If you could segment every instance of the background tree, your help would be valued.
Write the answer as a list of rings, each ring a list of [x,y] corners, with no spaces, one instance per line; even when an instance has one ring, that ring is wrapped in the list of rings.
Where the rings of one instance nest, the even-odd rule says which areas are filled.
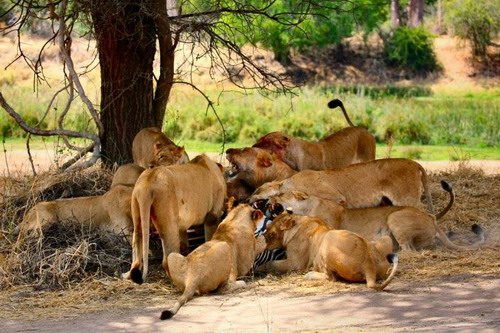
[[[320,48],[330,45],[341,46],[343,40],[358,31],[362,31],[366,36],[386,20],[387,14],[386,1],[382,0],[371,1],[367,0],[354,0],[354,1],[330,3],[324,2],[320,5],[312,8],[309,15],[302,16],[296,25],[282,24],[281,20],[270,20],[262,15],[253,23],[263,28],[255,31],[249,35],[245,30],[237,40],[240,45],[249,42],[254,45],[273,51],[276,60],[285,65],[289,65],[291,61],[290,57],[293,50],[300,51],[309,48]],[[277,0],[274,9],[277,13],[304,12],[303,3],[291,1]],[[248,26],[248,22],[240,16],[230,16],[228,24],[232,26],[243,27]]]
[[[166,0],[11,0],[5,15],[15,12],[17,19],[2,29],[3,32],[16,31],[18,36],[19,59],[24,59],[33,70],[38,79],[43,81],[42,57],[32,60],[25,56],[22,50],[21,33],[31,17],[50,22],[53,30],[45,45],[57,41],[63,55],[67,84],[59,93],[64,92],[68,95],[68,103],[63,114],[67,113],[76,94],[84,101],[94,125],[90,132],[80,133],[65,129],[63,116],[59,124],[59,128],[43,131],[27,124],[9,105],[0,92],[0,103],[28,132],[39,135],[61,135],[65,137],[83,137],[93,142],[86,147],[75,147],[65,140],[69,147],[78,150],[75,161],[93,149],[93,161],[103,155],[106,161],[123,163],[131,160],[131,143],[136,133],[142,128],[150,126],[162,126],[167,102],[173,83],[193,84],[177,78],[182,74],[174,66],[175,52],[180,44],[196,45],[211,62],[212,70],[220,72],[232,81],[235,67],[253,79],[253,87],[283,91],[287,91],[289,87],[283,78],[259,66],[241,50],[244,40],[255,41],[255,33],[272,35],[268,27],[275,26],[286,27],[287,32],[299,29],[305,20],[325,10],[336,11],[342,1],[324,1],[304,0],[294,1],[292,6],[284,6],[280,0],[239,0],[235,1],[223,0],[202,1],[198,0],[178,2],[179,15],[168,16]],[[101,73],[101,97],[99,110],[89,101],[79,81],[81,73],[77,73],[71,61],[71,45],[76,28],[82,22],[86,22],[89,29],[88,33],[96,39]],[[159,55],[159,70],[155,77],[154,65],[155,54]],[[236,21],[247,22],[246,26],[229,24]],[[212,102],[207,98],[208,105],[212,107]]]
[[[481,60],[487,60],[487,49],[489,45],[499,46],[492,41],[497,38],[500,31],[500,2],[495,0],[484,0],[480,1],[466,0],[451,0],[446,3],[446,20],[453,30],[456,35],[463,40],[469,41],[471,45],[473,56]]]

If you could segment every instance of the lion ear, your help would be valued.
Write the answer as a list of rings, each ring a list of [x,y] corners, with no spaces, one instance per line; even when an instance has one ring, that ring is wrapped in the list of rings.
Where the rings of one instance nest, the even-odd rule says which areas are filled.
[[[291,229],[292,227],[296,225],[296,221],[295,220],[292,216],[287,215],[285,216],[284,216],[282,221],[281,224],[280,229],[284,231],[287,230]]]
[[[279,140],[279,145],[283,148],[285,148],[290,145],[291,141],[288,137],[284,136]]]
[[[227,202],[227,213],[228,213],[234,208],[236,199],[234,198],[236,197],[233,196],[229,197],[229,198]]]
[[[309,195],[306,193],[298,191],[292,191],[293,194],[296,199],[302,201],[307,199],[308,197],[309,199]]]
[[[265,167],[269,167],[273,164],[270,158],[271,157],[267,155],[267,156],[259,152],[259,153],[257,156],[257,162],[258,166]]]
[[[185,147],[183,146],[181,147],[176,147],[174,152],[175,152],[176,155],[180,157],[181,156],[183,155],[185,151]]]
[[[156,151],[160,150],[163,146],[163,144],[162,143],[158,141],[159,142],[155,142],[154,144],[154,148]]]

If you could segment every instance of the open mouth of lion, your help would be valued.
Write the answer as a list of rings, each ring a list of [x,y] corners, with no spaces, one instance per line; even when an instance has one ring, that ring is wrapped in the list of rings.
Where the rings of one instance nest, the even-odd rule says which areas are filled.
[[[236,164],[232,163],[231,164],[231,169],[230,169],[228,174],[231,178],[236,176],[239,172],[239,168]]]

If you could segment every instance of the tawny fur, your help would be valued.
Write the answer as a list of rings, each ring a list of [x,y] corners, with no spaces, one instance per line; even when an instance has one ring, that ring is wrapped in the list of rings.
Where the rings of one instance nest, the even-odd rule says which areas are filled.
[[[132,214],[134,226],[132,262],[131,271],[125,274],[123,278],[131,278],[132,270],[140,270],[143,281],[147,275],[148,267],[149,239],[150,222],[154,226],[161,239],[163,251],[163,266],[167,271],[167,257],[172,252],[179,252],[181,237],[184,243],[187,243],[186,230],[191,226],[205,223],[205,238],[210,239],[222,214],[226,195],[226,185],[221,170],[217,164],[205,155],[200,155],[188,163],[180,165],[162,166],[144,171],[139,178],[134,188],[132,196]]]
[[[247,148],[240,149],[228,149],[226,152],[226,157],[231,164],[232,167],[229,174],[230,179],[240,180],[254,190],[258,187],[265,183],[276,180],[281,180],[290,177],[297,172],[280,159],[274,155],[263,149],[257,148]]]
[[[395,248],[399,245],[402,249],[411,249],[415,250],[434,245],[437,237],[445,246],[454,249],[465,249],[464,247],[453,244],[439,227],[436,221],[447,213],[454,203],[454,194],[450,187],[448,191],[450,195],[450,200],[446,207],[435,216],[421,211],[413,207],[396,206],[390,207],[380,207],[356,209],[347,209],[331,201],[297,191],[285,192],[268,199],[270,204],[278,203],[286,207],[291,207],[294,213],[323,219],[332,229],[342,229],[354,232],[370,240],[374,240],[378,238],[381,232],[385,234],[392,234],[397,244],[393,244]]]
[[[19,234],[18,238],[21,242],[27,235],[44,233],[52,224],[62,221],[70,221],[99,228],[119,234],[123,234],[129,238],[132,234],[133,226],[131,212],[131,199],[133,186],[125,185],[116,185],[107,192],[101,196],[84,197],[63,199],[47,202],[40,202],[28,211],[20,225],[18,226]]]
[[[155,127],[142,129],[134,138],[132,146],[132,151],[134,163],[146,169],[160,165],[164,165],[183,164],[188,162],[189,158],[183,147],[176,146],[166,135],[162,133],[160,129]]]
[[[210,292],[220,287],[226,292],[245,285],[244,281],[236,281],[237,277],[243,276],[249,272],[252,267],[256,255],[265,250],[265,241],[263,237],[255,238],[254,232],[259,219],[252,215],[253,209],[248,205],[240,205],[229,212],[228,216],[219,225],[213,236],[211,241],[203,244],[186,257],[176,253],[171,253],[168,257],[169,272],[173,282],[183,293],[171,310],[164,311],[162,319],[170,318],[188,301],[197,293],[201,294]],[[261,212],[259,218],[263,217]]]
[[[334,281],[338,277],[351,282],[366,282],[368,287],[381,290],[387,286],[394,276],[397,265],[394,265],[390,275],[381,285],[375,282],[380,279],[385,278],[390,267],[387,257],[392,251],[392,239],[388,236],[384,236],[375,241],[369,241],[360,235],[344,230],[333,230],[320,219],[311,217],[296,215],[289,215],[285,213],[277,217],[264,234],[268,250],[284,247],[287,255],[287,259],[268,262],[259,270],[268,270],[283,273],[290,271],[305,271],[311,269],[317,272],[323,273]]]
[[[251,197],[251,201],[268,198],[277,194],[288,191],[299,191],[338,203],[345,203],[345,208],[359,208],[379,206],[385,197],[396,206],[408,206],[421,208],[421,194],[425,193],[428,211],[433,214],[432,200],[428,187],[427,175],[422,166],[416,162],[406,159],[382,159],[353,165],[334,170],[315,171],[309,170],[300,172],[291,177],[284,180],[267,183],[258,188]]]
[[[146,169],[138,165],[133,163],[129,163],[121,166],[118,168],[113,176],[111,187],[112,188],[117,185],[135,185],[136,182],[141,173]]]
[[[354,127],[347,115],[341,102],[337,100],[340,104],[336,105],[342,108],[344,115],[351,126],[338,131],[328,136],[317,142],[311,142],[297,138],[287,134],[279,132],[274,132],[266,135],[259,139],[253,147],[266,149],[276,154],[293,169],[298,171],[309,170],[322,170],[338,168],[361,162],[369,161],[375,159],[375,139],[372,134],[362,127]]]

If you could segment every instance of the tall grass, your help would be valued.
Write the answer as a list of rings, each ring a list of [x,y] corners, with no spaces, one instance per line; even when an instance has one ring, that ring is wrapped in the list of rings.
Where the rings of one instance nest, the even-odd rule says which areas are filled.
[[[261,136],[272,131],[283,131],[298,137],[311,140],[316,140],[348,125],[339,109],[333,110],[327,108],[326,103],[333,98],[341,98],[354,124],[366,127],[374,134],[378,142],[385,142],[391,138],[396,144],[467,145],[485,147],[500,147],[500,100],[497,89],[481,96],[450,96],[444,95],[400,98],[391,96],[375,98],[357,93],[340,93],[322,88],[310,88],[301,91],[297,97],[283,96],[261,95],[255,92],[247,95],[235,92],[228,92],[219,97],[214,90],[212,95],[217,96],[216,110],[224,125],[228,142],[252,142]],[[213,142],[221,142],[223,137],[221,128],[214,113],[210,110],[206,111],[206,102],[202,97],[183,89],[173,90],[169,103],[165,128],[168,135],[183,140],[197,140]],[[416,89],[419,94],[422,90]]]

